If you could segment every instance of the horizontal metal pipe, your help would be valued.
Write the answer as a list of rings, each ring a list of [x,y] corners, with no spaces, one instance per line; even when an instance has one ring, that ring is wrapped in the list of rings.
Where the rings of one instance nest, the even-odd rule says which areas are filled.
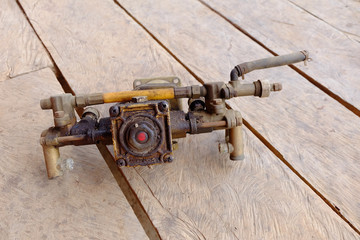
[[[257,69],[262,69],[287,65],[307,60],[309,58],[308,53],[308,52],[304,50],[304,51],[295,52],[290,54],[272,57],[262,59],[249,62],[245,62],[238,65],[231,71],[230,76],[231,81],[235,81],[238,77]]]
[[[148,100],[160,100],[173,99],[175,98],[174,89],[172,88],[166,88],[162,89],[158,89],[140,90],[127,91],[119,92],[104,93],[103,96],[104,103],[123,102],[127,102],[131,101],[133,97],[142,96],[147,96]]]
[[[84,107],[92,105],[96,105],[106,103],[125,102],[129,102],[135,97],[146,96],[148,100],[169,100],[177,98],[189,98],[194,96],[198,97],[206,95],[206,91],[205,87],[201,86],[193,85],[195,86],[184,87],[168,88],[164,88],[141,90],[123,91],[119,92],[99,93],[89,94],[74,96],[70,94],[57,95],[46,99],[41,99],[40,104],[42,109],[56,109],[57,105],[53,106],[55,104],[62,105],[66,99],[66,103],[70,104],[74,107]],[[64,98],[68,95],[69,95],[70,99]]]
[[[303,61],[307,58],[307,55],[303,52],[297,52],[285,55],[266,58],[250,62],[246,62],[238,65],[240,67],[242,75],[250,72],[257,69],[262,69],[287,65]]]
[[[256,87],[254,83],[247,83],[245,84],[239,84],[237,88],[235,89],[237,96],[254,96],[256,91]]]
[[[85,135],[76,135],[74,136],[66,136],[58,137],[57,140],[59,143],[65,143],[77,141],[81,141],[85,140],[87,136]]]
[[[209,122],[199,123],[198,127],[201,128],[210,128],[225,127],[227,126],[227,122],[225,121],[218,121],[214,122]]]

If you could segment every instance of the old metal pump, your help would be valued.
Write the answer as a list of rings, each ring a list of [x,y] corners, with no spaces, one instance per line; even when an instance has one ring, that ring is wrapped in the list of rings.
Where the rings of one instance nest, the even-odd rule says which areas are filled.
[[[253,70],[280,66],[308,60],[308,54],[305,50],[291,54],[262,59],[237,65],[231,72],[229,83],[213,82],[202,85],[197,85],[182,87],[177,77],[142,79],[134,80],[134,90],[130,91],[91,94],[76,96],[69,94],[56,95],[46,99],[42,99],[40,103],[42,109],[53,109],[54,126],[44,131],[41,135],[40,142],[43,148],[48,177],[53,178],[62,174],[60,159],[59,147],[70,145],[80,145],[95,144],[101,142],[107,145],[113,144],[115,161],[119,167],[157,164],[173,161],[173,139],[184,138],[188,134],[208,133],[217,130],[226,130],[225,142],[219,145],[219,151],[230,153],[230,160],[240,160],[244,159],[242,128],[242,118],[240,112],[227,108],[224,101],[235,97],[248,96],[268,97],[271,91],[279,91],[283,88],[280,83],[270,83],[265,80],[259,80],[252,83],[242,83],[238,78]],[[90,106],[105,103],[115,103],[109,110],[109,117],[100,118],[98,110]],[[83,112],[81,117],[78,121],[74,109],[86,107]],[[180,99],[188,98],[188,111],[185,110]]]

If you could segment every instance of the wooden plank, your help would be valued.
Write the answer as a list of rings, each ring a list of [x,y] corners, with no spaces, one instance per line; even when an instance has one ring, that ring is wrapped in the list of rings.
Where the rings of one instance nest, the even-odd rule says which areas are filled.
[[[107,239],[146,239],[145,233],[130,206],[111,175],[95,146],[79,147],[81,148],[67,147],[61,149],[62,159],[74,158],[74,169],[61,177],[50,181],[47,177],[42,150],[38,140],[41,132],[53,124],[51,112],[41,110],[39,104],[40,99],[55,94],[59,94],[63,91],[49,68],[32,73],[20,76],[8,81],[0,82],[0,151],[1,155],[0,176],[0,217],[0,235],[2,239],[88,239],[92,238]]]
[[[357,60],[360,53],[360,44],[322,21],[304,11],[287,1],[279,1],[275,0],[263,1],[259,0],[251,1],[241,1],[241,5],[237,0],[218,1],[210,0],[205,0],[205,2],[224,15],[234,23],[277,54],[283,54],[297,50],[299,48],[306,48],[311,54],[312,61],[310,67],[305,67],[301,65],[296,66],[311,78],[318,82],[347,102],[343,103],[350,109],[356,108],[356,114],[360,116],[360,84],[358,80],[360,73],[360,61]],[[319,1],[314,1],[315,5]]]
[[[48,56],[40,42],[31,28],[25,17],[14,0],[1,0],[0,3],[0,60],[1,64],[0,67],[0,81],[15,77],[18,75],[37,70],[47,67],[52,66],[51,62]]]
[[[240,98],[230,101],[230,105],[235,109],[240,110],[247,120],[292,164],[299,173],[313,184],[333,206],[340,209],[340,213],[356,226],[360,228],[360,207],[357,203],[360,196],[359,184],[360,180],[359,172],[360,166],[358,159],[360,152],[360,130],[355,126],[359,125],[360,119],[347,110],[342,106],[287,67],[271,69],[250,73],[245,80],[267,79],[273,82],[279,81],[284,83],[284,91],[274,94],[268,99]],[[200,78],[204,81],[217,81],[224,79],[235,64],[264,57],[268,55],[265,50],[242,34],[220,17],[198,2],[189,0],[175,3],[169,3],[165,1],[143,2],[140,7],[134,1],[122,0],[121,4],[147,28],[161,42]],[[318,67],[312,64],[309,69]]]
[[[288,0],[292,3],[313,15],[320,20],[325,22],[333,27],[337,30],[358,42],[360,42],[360,2],[355,0],[328,1],[322,0],[317,1],[301,0]]]
[[[355,238],[354,232],[290,171],[279,162],[274,155],[251,134],[246,131],[247,160],[243,162],[232,162],[215,150],[216,142],[223,138],[222,133],[217,133],[191,137],[180,141],[180,149],[176,153],[177,160],[170,164],[159,165],[152,168],[127,168],[123,170],[161,236],[166,239],[197,238],[223,239],[244,238],[282,238],[287,239],[291,237],[316,238]],[[34,23],[35,27],[72,87],[77,93],[122,90],[129,90],[133,79],[140,77],[152,77],[162,75],[177,75],[187,84],[194,84],[195,80],[187,71],[158,45],[111,1],[90,0],[86,2],[72,1],[55,2],[41,1],[36,2],[29,0],[21,0],[22,4]]]
[[[247,159],[243,162],[234,162],[229,160],[227,156],[219,154],[214,144],[224,139],[223,133],[216,133],[192,136],[179,142],[179,151],[174,152],[176,160],[172,163],[156,166],[150,169],[140,168],[125,172],[130,182],[136,190],[140,199],[144,202],[154,201],[147,208],[149,214],[158,228],[160,234],[168,239],[312,239],[356,239],[357,235],[333,212],[290,171],[284,166],[253,135],[245,130],[245,152]],[[168,212],[164,217],[158,215],[159,208]],[[141,181],[145,182],[147,187],[135,188]]]

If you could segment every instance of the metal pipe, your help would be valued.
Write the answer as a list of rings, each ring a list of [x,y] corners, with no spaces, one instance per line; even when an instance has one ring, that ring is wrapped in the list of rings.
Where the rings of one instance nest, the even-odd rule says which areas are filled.
[[[229,131],[229,142],[233,147],[234,150],[230,153],[230,159],[233,160],[244,160],[245,156],[244,157],[244,152],[243,133],[242,126],[238,126],[234,128],[231,128]]]
[[[239,84],[235,89],[236,92],[236,96],[254,96],[256,92],[256,85],[253,83],[248,83],[246,84]]]
[[[231,71],[230,76],[231,81],[235,81],[238,80],[238,77],[243,76],[247,73],[248,73],[254,70],[275,67],[292,64],[297,62],[306,61],[309,57],[309,53],[305,50],[303,51],[296,52],[289,54],[285,55],[266,58],[249,62],[242,63],[238,65]]]
[[[147,96],[148,101],[149,100],[166,100],[173,99],[175,98],[174,89],[172,88],[166,88],[162,89],[156,89],[140,90],[126,91],[120,92],[104,93],[103,95],[103,99],[104,103],[123,102],[127,102],[131,101],[133,97],[142,96]]]
[[[62,136],[57,138],[58,143],[63,144],[65,144],[71,142],[82,141],[86,140],[87,136],[85,135],[77,135],[75,136]]]
[[[55,177],[63,175],[62,174],[62,172],[60,164],[60,157],[59,148],[55,146],[42,145],[43,149],[44,156],[47,172],[48,178],[51,179],[55,178]]]
[[[278,91],[282,90],[282,86],[281,83],[274,83],[270,84],[268,81],[264,80],[259,80],[252,83],[244,84],[236,84],[234,88],[236,92],[236,97],[245,96],[253,96],[264,97],[268,97],[271,91]],[[234,81],[231,83],[239,83],[239,81]]]
[[[227,122],[225,121],[218,121],[214,122],[209,122],[199,123],[198,126],[200,128],[210,128],[225,127],[227,126]]]

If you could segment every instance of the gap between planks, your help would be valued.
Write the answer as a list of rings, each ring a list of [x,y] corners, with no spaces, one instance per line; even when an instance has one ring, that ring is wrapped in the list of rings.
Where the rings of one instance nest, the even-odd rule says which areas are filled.
[[[67,82],[63,74],[55,62],[54,59],[47,48],[37,32],[34,27],[26,13],[19,0],[16,0],[16,2],[27,21],[34,32],[36,36],[39,40],[46,52],[50,60],[53,65],[53,69],[52,69],[61,86],[66,93],[70,93],[73,95],[75,95],[75,93]]]
[[[102,144],[96,144],[99,150],[113,175],[145,231],[150,239],[160,239],[160,236],[156,228],[151,221],[144,208],[133,189],[124,175],[121,169],[118,169],[109,150]],[[356,232],[360,235],[360,231],[345,217],[341,214],[337,207],[333,205],[306,179],[293,167],[273,145],[254,128],[253,128],[249,122],[244,119],[244,125],[276,156],[298,177],[334,211],[343,220]],[[17,3],[37,37],[46,51],[54,67],[53,70],[55,75],[64,91],[65,92],[75,95],[75,93],[66,80],[64,76],[54,60],[52,56],[42,40],[36,31],[22,6],[20,2],[16,0]],[[308,75],[293,65],[288,65],[294,70],[307,80],[344,106],[356,115],[360,117],[360,111],[352,105],[337,95]],[[130,17],[148,34],[166,51],[192,75],[196,80],[202,84],[205,82],[198,76],[187,66],[158,39],[137,19],[118,2],[114,0],[114,3],[119,7]],[[201,0],[197,0],[219,16],[220,16],[237,29],[273,55],[277,57],[277,54],[247,32],[220,13]],[[82,112],[82,109],[77,109],[78,112]]]
[[[332,209],[335,213],[351,227],[354,231],[360,235],[360,231],[342,214],[337,206],[332,204],[324,195],[320,192],[303,176],[291,165],[275,147],[264,137],[255,129],[244,119],[244,124],[261,142],[274,154],[299,178],[316,194]]]
[[[338,95],[333,92],[322,84],[301,70],[297,67],[291,64],[292,65],[288,65],[288,66],[307,80],[322,91],[342,105],[357,116],[360,117],[360,110],[353,105],[342,98]],[[272,50],[245,30],[218,11],[202,0],[198,0],[199,2],[216,14],[222,18],[239,31],[248,37],[253,41],[270,53],[275,56],[279,56],[276,52]]]
[[[320,192],[303,176],[293,167],[273,145],[263,136],[245,119],[243,119],[245,126],[283,163],[303,182],[317,195],[344,221],[357,233],[360,235],[360,231],[342,214],[336,206],[335,206]],[[206,83],[198,76],[185,64],[168,48],[148,29],[133,15],[123,6],[116,0],[113,0],[116,5],[118,6],[130,17],[163,48],[180,64],[198,81],[202,84]],[[324,86],[308,75],[293,65],[288,65],[303,77],[330,96],[343,105],[352,112],[356,115],[360,117],[360,110],[359,110],[349,103],[347,102]],[[269,52],[275,56],[279,56],[277,54],[255,38],[225,17],[209,6],[201,0],[197,0],[214,12],[219,15],[241,32],[247,36]]]

